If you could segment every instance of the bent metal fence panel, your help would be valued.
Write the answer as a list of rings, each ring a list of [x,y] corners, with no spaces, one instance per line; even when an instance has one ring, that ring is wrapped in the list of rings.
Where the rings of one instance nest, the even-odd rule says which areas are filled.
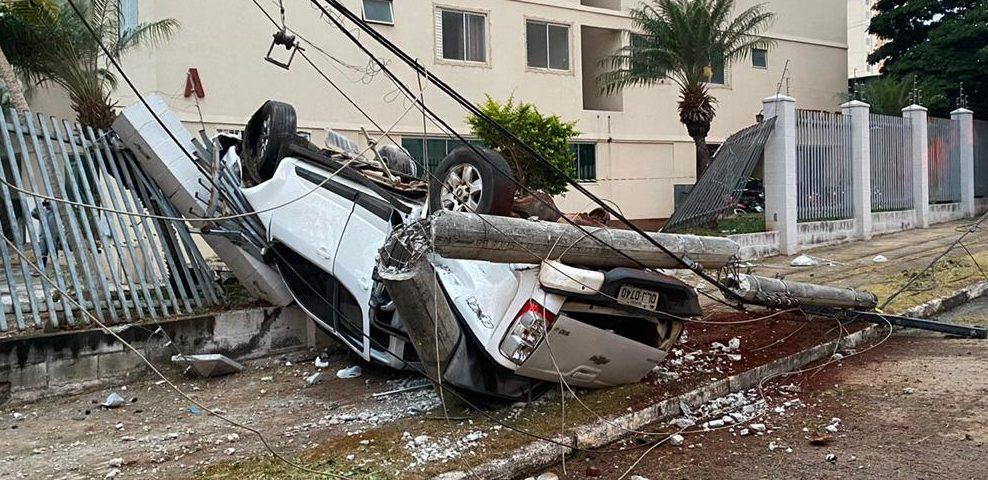
[[[169,315],[188,314],[221,301],[212,273],[195,245],[185,221],[155,220],[142,215],[180,216],[175,208],[110,132],[99,132],[40,114],[0,112],[0,222],[4,239],[0,239],[0,293],[3,305],[0,314],[0,332],[45,327],[46,320],[54,327],[85,325],[90,321],[78,308],[78,304],[107,324],[162,318]],[[33,270],[28,262],[46,267],[44,276]],[[72,201],[46,201],[42,196]]]
[[[853,217],[852,179],[850,145],[850,121],[842,115],[825,112],[798,110],[796,119],[797,135],[797,189],[798,221],[803,222],[847,219]]]
[[[974,120],[974,161],[975,183],[975,196],[981,198],[988,197],[988,121],[984,120]]]
[[[928,118],[928,136],[929,196],[931,204],[960,202],[961,198],[959,132],[955,120],[935,118]]]
[[[871,201],[872,211],[885,211],[908,210],[913,208],[913,176],[910,152],[911,132],[910,123],[901,117],[873,114],[870,117],[870,135]]]
[[[742,189],[762,156],[765,144],[774,126],[775,118],[771,118],[733,134],[718,149],[710,166],[703,174],[688,195],[666,223],[662,230],[668,232],[674,232],[711,223],[723,214],[731,212],[737,204]]]

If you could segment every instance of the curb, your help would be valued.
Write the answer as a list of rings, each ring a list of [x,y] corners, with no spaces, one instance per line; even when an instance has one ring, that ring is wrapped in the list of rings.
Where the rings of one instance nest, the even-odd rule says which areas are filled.
[[[873,325],[838,340],[833,340],[737,374],[665,400],[636,411],[579,427],[571,435],[552,437],[556,441],[584,449],[596,448],[611,443],[627,436],[627,430],[639,429],[649,424],[667,420],[681,413],[681,404],[696,407],[716,398],[755,387],[764,378],[796,370],[816,361],[830,356],[836,348],[854,348],[879,336],[884,329],[885,325]],[[469,472],[453,471],[436,476],[435,480],[458,480],[470,477],[494,480],[511,480],[555,462],[561,455],[573,453],[574,449],[543,441],[537,441],[519,448],[505,457],[492,460],[473,468]],[[952,295],[935,299],[907,310],[902,315],[928,317],[952,309],[962,304],[988,294],[988,282],[981,282],[960,290]]]

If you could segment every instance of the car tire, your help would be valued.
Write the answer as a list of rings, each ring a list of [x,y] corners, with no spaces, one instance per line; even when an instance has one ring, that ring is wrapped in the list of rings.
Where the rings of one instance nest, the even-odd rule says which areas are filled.
[[[510,215],[513,204],[516,184],[511,168],[502,156],[490,149],[461,147],[449,153],[436,169],[435,175],[430,178],[429,202],[431,212],[445,210],[505,216]],[[478,155],[477,150],[484,156]]]
[[[297,117],[295,109],[290,104],[269,100],[262,105],[251,117],[246,126],[241,140],[241,153],[243,169],[243,180],[246,187],[251,187],[272,178],[280,160],[283,145],[296,135],[297,127]]]

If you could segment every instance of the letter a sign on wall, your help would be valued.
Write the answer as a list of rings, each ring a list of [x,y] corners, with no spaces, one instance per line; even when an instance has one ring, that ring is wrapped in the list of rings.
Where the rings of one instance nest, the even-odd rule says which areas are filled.
[[[189,98],[194,92],[198,99],[204,98],[205,94],[198,72],[197,68],[189,68],[187,75],[187,80],[184,93],[184,98]]]

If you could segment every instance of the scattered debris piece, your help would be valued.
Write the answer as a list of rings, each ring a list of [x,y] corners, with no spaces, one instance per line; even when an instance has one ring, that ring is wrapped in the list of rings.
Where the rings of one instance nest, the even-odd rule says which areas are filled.
[[[119,468],[114,468],[109,471],[109,473],[108,471],[104,477],[105,478],[109,479],[117,477],[121,472]]]
[[[188,408],[189,413],[194,416],[198,416],[202,415],[203,411],[198,406],[194,405],[193,405]]]
[[[117,408],[123,406],[126,402],[124,398],[115,392],[112,392],[101,405],[103,408],[112,409]]]
[[[806,255],[800,255],[791,261],[791,266],[805,267],[816,266],[820,263],[818,261]]]
[[[123,462],[123,458],[118,457],[110,460],[109,459],[108,466],[115,468],[118,468],[122,466]]]
[[[830,435],[824,434],[810,438],[809,443],[814,446],[825,446],[829,444],[833,441],[833,437]]]
[[[670,445],[675,446],[681,446],[684,442],[684,438],[682,435],[678,434],[673,434],[675,435],[670,436],[668,441]]]
[[[336,376],[341,379],[348,379],[357,378],[362,375],[362,370],[359,365],[355,365],[337,371]]]
[[[888,258],[883,255],[878,255],[874,257],[872,261],[875,263],[884,263],[888,262]]]
[[[322,372],[316,372],[305,378],[306,384],[310,386],[315,385],[321,382],[323,378]]]
[[[756,432],[763,433],[767,430],[766,425],[762,423],[754,423],[749,426],[751,430]]]
[[[536,480],[559,480],[559,479],[558,475],[552,472],[545,472],[537,477]]]
[[[330,364],[328,360],[323,360],[322,357],[317,356],[315,359],[314,363],[315,367],[319,369],[328,368]]]
[[[205,378],[216,377],[243,371],[244,366],[222,354],[206,354],[188,355],[181,354],[172,356],[171,361],[176,364],[186,366],[188,371],[194,372],[200,377]]]
[[[914,388],[910,387],[907,387],[903,389],[903,394],[907,395],[911,395],[916,392],[915,391]]]
[[[831,453],[827,454],[825,458],[827,462],[829,462],[833,464],[836,464],[837,460],[837,456],[835,454]]]

